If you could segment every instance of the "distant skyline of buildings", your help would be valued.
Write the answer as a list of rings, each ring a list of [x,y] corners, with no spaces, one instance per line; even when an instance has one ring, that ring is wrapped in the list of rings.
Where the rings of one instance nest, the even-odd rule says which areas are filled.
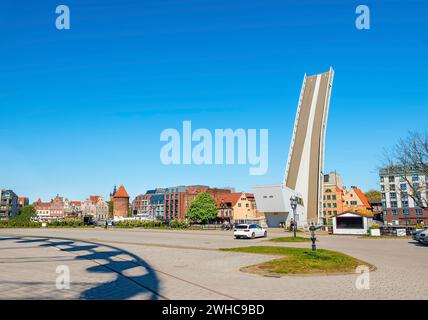
[[[108,198],[101,195],[89,195],[83,200],[71,200],[58,194],[49,201],[44,201],[40,198],[32,203],[36,210],[37,217],[42,221],[47,221],[61,219],[68,217],[78,217],[89,216],[96,220],[101,221],[111,218],[124,218],[130,216],[146,219],[185,219],[192,200],[196,197],[199,192],[205,192],[213,198],[218,208],[218,220],[234,222],[249,219],[259,220],[264,218],[264,213],[258,210],[254,194],[247,192],[237,191],[232,187],[225,187],[221,188],[204,185],[182,185],[164,188],[158,187],[132,197],[128,193],[124,186],[120,184],[119,188],[114,187]],[[428,176],[417,171],[411,172],[405,177],[399,172],[389,169],[380,169],[379,174],[379,190],[382,200],[369,203],[363,191],[356,186],[352,186],[348,189],[344,186],[341,175],[334,171],[324,175],[323,184],[322,211],[325,225],[330,225],[333,217],[344,212],[372,212],[379,215],[387,225],[405,225],[428,224],[428,210],[417,205],[410,192],[417,191],[420,198],[427,202],[428,192]],[[20,208],[31,203],[30,198],[23,196],[19,196],[11,189],[0,189],[0,219],[14,218],[19,212]],[[113,202],[111,210],[107,201]]]

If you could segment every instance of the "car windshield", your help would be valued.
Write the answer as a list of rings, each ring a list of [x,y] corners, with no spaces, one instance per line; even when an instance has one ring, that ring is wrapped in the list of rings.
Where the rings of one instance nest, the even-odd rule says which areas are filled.
[[[248,225],[238,225],[237,224],[236,229],[247,229],[248,227]]]

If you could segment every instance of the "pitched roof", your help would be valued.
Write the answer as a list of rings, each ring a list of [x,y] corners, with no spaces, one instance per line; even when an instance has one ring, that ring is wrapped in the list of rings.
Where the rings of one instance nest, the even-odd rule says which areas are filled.
[[[89,200],[94,204],[96,204],[98,201],[100,197],[101,196],[91,195],[93,196],[89,196]]]
[[[363,212],[353,211],[347,211],[343,212],[339,214],[336,215],[339,216],[346,214],[352,214],[361,216],[371,218],[369,217],[373,217],[373,213],[368,212],[364,212],[363,214]]]
[[[371,206],[363,192],[358,188],[354,187],[356,188],[354,188],[355,192],[360,199],[363,203],[366,208],[370,208]]]
[[[114,195],[115,199],[116,197],[129,198],[129,196],[123,185],[122,184]]]
[[[240,199],[243,193],[224,193],[226,194],[221,194],[217,195],[217,205],[219,205],[222,203],[231,203],[231,205],[232,207],[236,205],[236,204]]]

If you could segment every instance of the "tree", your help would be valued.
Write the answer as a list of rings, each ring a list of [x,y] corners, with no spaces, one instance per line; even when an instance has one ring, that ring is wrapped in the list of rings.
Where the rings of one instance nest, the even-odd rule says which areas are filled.
[[[28,222],[32,220],[30,219],[36,216],[36,212],[35,208],[31,205],[27,205],[27,206],[22,207],[20,211],[20,214],[15,217],[14,220],[18,222]]]
[[[381,199],[382,195],[380,191],[374,190],[370,190],[366,192],[365,195],[367,199],[370,203],[373,202],[381,202]]]
[[[106,201],[108,205],[108,209],[109,217],[113,217],[114,203],[113,201]]]
[[[410,193],[406,190],[402,190],[401,185],[397,185],[397,190],[402,193],[407,193],[414,201],[417,206],[423,208],[428,208],[428,197],[425,195],[428,191],[428,182],[416,184],[412,182],[410,177],[414,174],[428,176],[428,137],[427,133],[409,132],[408,136],[399,140],[391,149],[386,151],[385,154],[386,166],[385,164],[384,172],[394,175],[399,175],[403,182],[407,182],[406,184],[409,188]]]
[[[216,218],[218,214],[218,210],[215,202],[213,198],[204,192],[200,192],[192,201],[189,208],[187,215],[190,220],[196,222],[205,222]]]

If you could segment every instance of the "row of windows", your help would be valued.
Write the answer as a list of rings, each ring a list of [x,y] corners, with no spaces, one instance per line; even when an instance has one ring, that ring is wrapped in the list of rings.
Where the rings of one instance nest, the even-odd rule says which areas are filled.
[[[337,199],[336,195],[324,195],[323,198],[325,200],[335,200]]]
[[[415,174],[410,177],[411,181],[419,181],[421,175],[420,175]],[[388,176],[388,182],[395,182],[395,176]],[[380,177],[380,181],[381,183],[385,182],[385,178],[387,177],[382,176]],[[407,180],[403,177],[401,177],[398,179],[402,182],[406,181]],[[425,175],[425,180],[428,181],[428,175]]]
[[[391,214],[394,216],[398,215],[400,211],[401,210],[394,209],[392,211],[391,209]],[[421,209],[416,209],[415,212],[416,210],[416,215],[423,215],[423,210]],[[404,215],[409,215],[409,210],[407,209],[402,209],[401,212]],[[386,211],[384,211],[384,214],[386,214]]]

